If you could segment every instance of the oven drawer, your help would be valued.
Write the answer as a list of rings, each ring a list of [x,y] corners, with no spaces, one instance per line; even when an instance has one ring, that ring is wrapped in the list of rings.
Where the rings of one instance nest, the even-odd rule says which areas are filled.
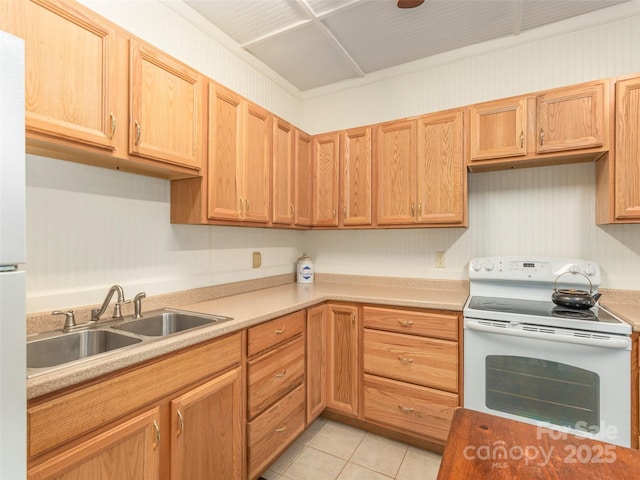
[[[458,346],[457,342],[364,329],[364,372],[425,386],[444,389],[454,392],[458,392]]]
[[[280,347],[249,362],[248,367],[248,417],[251,418],[302,383],[304,379],[304,344],[303,337],[302,336]]]
[[[248,423],[247,430],[249,478],[254,478],[304,430],[305,424],[305,401],[304,386],[302,384],[255,419]]]
[[[453,313],[420,312],[407,310],[372,307],[363,307],[363,324],[365,328],[370,328],[414,335],[418,335],[457,341],[458,337],[459,314]]]
[[[374,422],[444,442],[446,441],[454,411],[459,405],[459,398],[457,394],[435,390],[430,388],[413,385],[369,375],[364,375],[364,413],[365,419]]]

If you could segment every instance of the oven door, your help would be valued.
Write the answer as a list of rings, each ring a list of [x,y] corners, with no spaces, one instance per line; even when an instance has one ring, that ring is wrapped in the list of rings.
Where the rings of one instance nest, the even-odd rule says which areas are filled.
[[[630,360],[631,340],[629,336],[594,333],[499,321],[464,318],[464,407],[533,424],[550,429],[559,430],[624,446],[630,446],[631,413],[630,408]]]

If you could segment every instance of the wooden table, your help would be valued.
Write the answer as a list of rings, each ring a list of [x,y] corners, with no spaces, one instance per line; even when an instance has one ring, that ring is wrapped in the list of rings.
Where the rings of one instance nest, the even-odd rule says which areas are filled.
[[[500,480],[532,479],[577,480],[629,480],[640,478],[640,451],[581,437],[463,408],[455,411],[437,480],[479,480],[483,479]]]

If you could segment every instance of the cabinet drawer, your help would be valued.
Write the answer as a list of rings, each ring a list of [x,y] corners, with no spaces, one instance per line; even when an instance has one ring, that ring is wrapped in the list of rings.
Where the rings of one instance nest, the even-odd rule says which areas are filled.
[[[407,310],[372,307],[363,307],[363,324],[365,328],[369,328],[444,339],[457,341],[458,337],[458,314],[454,313],[419,312]]]
[[[364,372],[425,386],[445,389],[450,391],[457,392],[458,386],[458,346],[456,342],[364,329]]]
[[[280,347],[249,362],[248,367],[248,417],[251,418],[302,383],[304,379],[304,345],[303,336],[299,337]]]
[[[30,403],[27,411],[28,433],[28,455],[33,456],[101,426],[168,394],[240,362],[241,342],[241,334],[237,333],[227,337],[221,338],[202,346],[190,349],[118,375],[112,375],[89,386],[58,395],[53,399],[41,402],[37,400]]]
[[[300,385],[288,395],[268,409],[254,420],[248,424],[247,430],[249,478],[253,479],[294,440],[304,429],[305,424],[304,393],[304,386]]]
[[[369,375],[364,375],[364,415],[366,420],[386,425],[396,430],[404,430],[425,437],[429,437],[444,442],[446,441],[454,411],[459,405],[459,398],[457,394],[435,390],[430,388],[413,385]]]
[[[248,356],[252,356],[286,341],[303,332],[305,315],[304,309],[299,311],[267,322],[248,329]]]

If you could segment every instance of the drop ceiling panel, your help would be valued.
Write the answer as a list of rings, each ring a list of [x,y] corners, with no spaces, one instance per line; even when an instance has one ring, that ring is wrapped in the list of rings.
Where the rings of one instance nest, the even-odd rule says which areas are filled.
[[[491,2],[465,1],[448,2],[440,1],[428,1],[420,7],[412,10],[397,9],[393,1],[383,2],[377,1],[363,2],[362,6],[346,10],[340,14],[329,17],[323,21],[344,47],[364,71],[368,73],[483,41],[509,35],[513,27],[512,2],[496,0]]]
[[[335,43],[313,25],[306,26],[289,31],[271,39],[260,42],[247,48],[250,52],[300,89],[304,90],[355,77],[358,75],[344,55],[340,54]]]

